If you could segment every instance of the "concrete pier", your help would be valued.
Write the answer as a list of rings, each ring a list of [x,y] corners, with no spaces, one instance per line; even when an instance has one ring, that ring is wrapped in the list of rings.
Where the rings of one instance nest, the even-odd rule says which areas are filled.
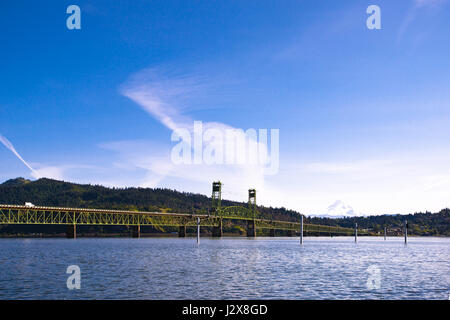
[[[136,226],[134,226],[132,230],[132,238],[140,238],[140,225]]]
[[[68,225],[66,231],[66,237],[72,239],[76,239],[76,225],[74,224],[72,225]]]
[[[247,223],[247,237],[256,237],[256,233],[255,220],[248,220]]]
[[[179,229],[178,236],[181,237],[186,237],[186,226],[180,226]]]
[[[221,218],[219,221],[219,225],[217,227],[213,227],[212,234],[213,237],[222,237],[223,235],[223,222]]]

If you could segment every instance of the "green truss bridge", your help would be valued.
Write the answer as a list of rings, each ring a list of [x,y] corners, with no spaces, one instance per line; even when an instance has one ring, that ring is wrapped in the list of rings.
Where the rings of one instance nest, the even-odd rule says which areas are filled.
[[[245,225],[247,236],[254,237],[265,229],[269,236],[275,236],[275,230],[284,230],[284,234],[294,235],[302,230],[307,234],[340,235],[352,235],[355,231],[354,229],[331,226],[310,224],[302,224],[299,216],[299,221],[281,221],[262,219],[257,211],[256,200],[256,190],[250,188],[248,206],[233,206],[221,207],[221,192],[222,184],[214,181],[212,189],[212,211],[208,214],[196,214],[181,212],[168,213],[141,211],[133,211],[100,209],[53,207],[25,205],[0,205],[0,224],[9,225],[67,225],[67,236],[75,239],[77,225],[128,226],[134,228],[133,237],[140,237],[141,226],[151,226],[162,231],[164,227],[178,227],[180,237],[186,236],[187,227],[207,227],[212,230],[212,235],[220,238],[223,234],[223,225],[230,226],[234,224]],[[371,234],[365,230],[357,230],[360,235]]]

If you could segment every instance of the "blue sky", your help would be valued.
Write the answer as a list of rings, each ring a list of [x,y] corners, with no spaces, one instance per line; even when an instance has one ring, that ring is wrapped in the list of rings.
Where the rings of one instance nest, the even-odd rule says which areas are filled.
[[[0,5],[0,133],[3,144],[0,149],[0,181],[19,176],[30,178],[48,177],[77,182],[119,186],[165,187],[209,194],[211,181],[219,179],[224,183],[224,198],[245,200],[248,187],[257,187],[259,204],[294,208],[308,214],[339,214],[339,208],[354,214],[404,213],[450,207],[450,41],[450,0],[364,1],[298,1],[39,1],[3,1]],[[279,171],[265,176],[258,167],[202,164],[176,167],[170,159],[172,127],[162,119],[185,122],[201,121],[210,125],[246,129],[279,129]],[[381,7],[381,30],[368,30],[366,8],[372,3]],[[68,30],[66,9],[71,3],[81,7],[81,30]]]

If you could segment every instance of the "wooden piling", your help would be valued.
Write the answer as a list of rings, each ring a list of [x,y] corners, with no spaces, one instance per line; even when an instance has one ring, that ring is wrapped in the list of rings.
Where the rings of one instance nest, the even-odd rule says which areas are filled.
[[[406,245],[407,243],[407,234],[408,224],[407,220],[405,220],[404,231],[404,241]]]
[[[197,217],[197,244],[201,243],[200,242],[200,219],[201,218]]]
[[[300,243],[302,246],[303,242],[303,215],[301,215],[301,221],[300,236]]]

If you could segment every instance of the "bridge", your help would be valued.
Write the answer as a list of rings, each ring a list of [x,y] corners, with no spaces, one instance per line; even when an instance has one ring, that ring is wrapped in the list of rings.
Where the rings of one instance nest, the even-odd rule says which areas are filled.
[[[308,234],[339,235],[352,235],[356,229],[313,224],[303,224],[303,218],[299,215],[299,221],[286,221],[263,219],[257,209],[255,189],[249,189],[248,206],[229,206],[223,207],[221,203],[222,197],[222,182],[213,182],[212,189],[212,203],[210,212],[203,214],[196,214],[184,212],[163,213],[158,212],[79,208],[15,205],[0,205],[0,224],[11,225],[67,225],[67,237],[76,238],[77,225],[127,226],[134,228],[132,237],[141,237],[141,226],[151,226],[162,231],[164,227],[177,227],[179,236],[185,238],[187,227],[196,227],[199,237],[200,227],[207,227],[212,228],[212,237],[223,237],[223,224],[232,225],[245,223],[247,237],[256,237],[258,229],[261,234],[264,229],[269,236],[275,236],[275,230],[282,230],[289,235],[293,236],[302,231]],[[359,230],[359,234],[366,235],[372,234],[366,230]]]

